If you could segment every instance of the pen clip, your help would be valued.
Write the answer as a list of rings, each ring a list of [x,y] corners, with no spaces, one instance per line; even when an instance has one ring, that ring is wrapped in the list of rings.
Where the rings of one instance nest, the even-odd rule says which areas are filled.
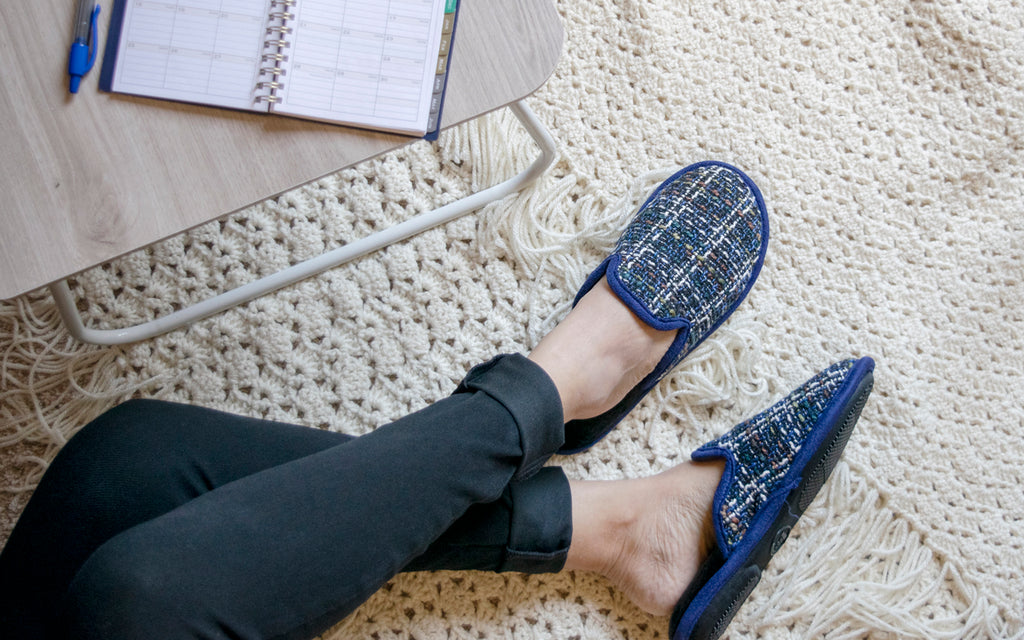
[[[91,70],[94,65],[97,53],[97,42],[98,38],[97,27],[97,19],[101,9],[100,5],[98,3],[92,13],[90,20],[89,54],[86,71]]]

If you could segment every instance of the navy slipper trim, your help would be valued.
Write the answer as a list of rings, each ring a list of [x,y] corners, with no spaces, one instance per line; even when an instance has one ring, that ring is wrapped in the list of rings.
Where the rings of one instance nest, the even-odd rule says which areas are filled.
[[[769,561],[781,547],[792,528],[820,490],[837,463],[872,388],[874,361],[870,358],[863,358],[856,362],[825,413],[821,416],[793,461],[786,476],[758,512],[743,538],[727,558],[723,554],[725,542],[721,528],[716,526],[716,545],[677,604],[670,622],[670,636],[675,640],[712,640],[719,638],[758,582]],[[734,474],[732,456],[724,449],[704,449],[693,453],[694,460],[726,458],[726,468],[716,494],[716,506],[727,489]]]

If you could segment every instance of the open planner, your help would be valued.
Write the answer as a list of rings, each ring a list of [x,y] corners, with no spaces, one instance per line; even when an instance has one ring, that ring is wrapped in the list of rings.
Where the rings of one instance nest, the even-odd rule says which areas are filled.
[[[100,82],[102,90],[222,107],[265,112],[412,135],[434,137],[439,124],[458,0],[115,0]]]

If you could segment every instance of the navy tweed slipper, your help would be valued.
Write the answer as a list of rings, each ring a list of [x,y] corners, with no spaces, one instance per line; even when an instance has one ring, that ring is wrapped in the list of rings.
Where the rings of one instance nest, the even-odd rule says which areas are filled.
[[[605,276],[613,291],[632,312],[645,323],[659,330],[679,330],[675,340],[653,371],[611,409],[596,417],[567,422],[561,454],[575,453],[587,449],[610,432],[655,385],[708,336],[737,308],[755,282],[764,260],[769,235],[767,212],[761,193],[751,179],[736,168],[721,162],[707,161],[687,166],[662,183],[640,208],[619,239],[615,249],[586,280],[575,298],[574,305]]]
[[[713,501],[712,514],[716,544],[676,606],[670,622],[670,634],[673,640],[707,640],[719,638],[758,582],[771,557],[780,549],[790,531],[832,472],[851,434],[872,388],[874,362],[869,358],[842,361],[827,368],[772,407],[693,452],[693,460],[725,459],[726,466]]]

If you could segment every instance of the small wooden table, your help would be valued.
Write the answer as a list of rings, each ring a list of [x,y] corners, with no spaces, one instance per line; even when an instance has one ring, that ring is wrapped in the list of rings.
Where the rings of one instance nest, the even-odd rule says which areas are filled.
[[[70,0],[0,2],[0,55],[6,70],[0,95],[0,135],[6,149],[0,156],[3,231],[0,235],[0,299],[7,299],[48,284],[71,332],[81,340],[104,344],[130,342],[159,334],[253,298],[471,211],[532,181],[554,160],[554,142],[521,100],[541,86],[554,69],[561,51],[563,32],[551,0],[462,0],[442,124],[446,128],[509,105],[541,149],[536,161],[521,174],[505,182],[261,280],[145,324],[120,330],[97,330],[84,327],[64,279],[72,275],[414,141],[405,137],[287,118],[105,93],[98,90],[99,65],[84,79],[79,94],[69,95],[66,63],[75,3]],[[104,44],[112,0],[101,0],[100,42]]]

